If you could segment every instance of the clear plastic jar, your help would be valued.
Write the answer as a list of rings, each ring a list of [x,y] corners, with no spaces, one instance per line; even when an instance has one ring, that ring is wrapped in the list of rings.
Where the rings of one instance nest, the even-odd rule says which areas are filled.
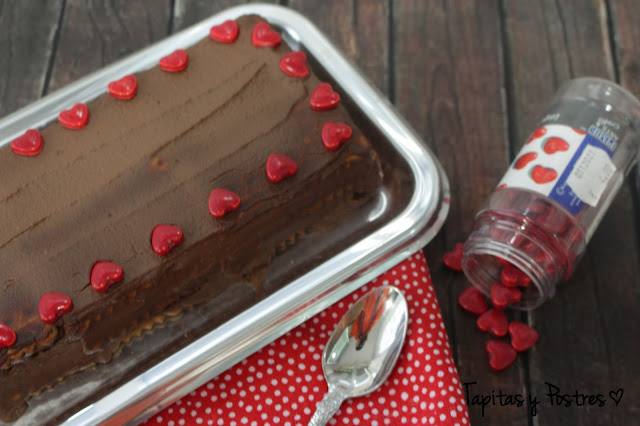
[[[532,134],[476,218],[472,231],[464,247],[463,270],[473,284],[487,295],[504,290],[509,292],[509,307],[526,310],[536,308],[555,294],[557,285],[571,276],[588,242],[619,189],[625,176],[637,161],[640,150],[640,101],[623,88],[609,81],[595,78],[579,78],[568,82],[560,89],[538,127]]]

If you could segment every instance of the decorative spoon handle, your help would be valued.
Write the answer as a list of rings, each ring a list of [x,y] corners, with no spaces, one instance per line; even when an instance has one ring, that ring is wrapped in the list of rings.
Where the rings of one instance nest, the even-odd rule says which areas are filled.
[[[328,391],[318,405],[315,412],[308,425],[309,426],[322,426],[326,425],[339,409],[342,403],[348,396],[347,392],[343,389],[339,387],[330,386]]]

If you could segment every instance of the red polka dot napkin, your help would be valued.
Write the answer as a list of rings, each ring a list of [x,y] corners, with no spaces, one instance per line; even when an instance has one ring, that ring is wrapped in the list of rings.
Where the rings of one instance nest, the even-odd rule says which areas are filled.
[[[468,414],[457,371],[453,362],[444,325],[423,254],[418,252],[355,292],[299,326],[148,420],[145,425],[225,425],[288,426],[307,425],[317,405],[327,390],[321,363],[322,352],[325,344],[338,322],[352,304],[369,290],[381,285],[392,284],[403,291],[409,304],[409,318],[407,339],[395,369],[384,384],[376,391],[366,396],[345,401],[329,425],[469,425]]]

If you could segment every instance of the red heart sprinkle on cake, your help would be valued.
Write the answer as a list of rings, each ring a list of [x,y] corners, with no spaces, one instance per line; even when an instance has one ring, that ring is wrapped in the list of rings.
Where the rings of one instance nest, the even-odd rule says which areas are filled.
[[[509,263],[502,268],[501,274],[501,283],[508,287],[514,287],[521,286],[525,287],[531,285],[531,278],[517,267]]]
[[[538,156],[538,154],[534,152],[530,152],[524,154],[517,159],[514,165],[515,169],[519,170],[523,168],[532,161],[536,159]]]
[[[323,125],[321,134],[323,143],[326,149],[332,151],[336,150],[351,137],[352,133],[351,127],[343,123],[337,122],[328,122]]]
[[[178,72],[182,71],[187,67],[188,63],[188,56],[186,50],[182,49],[177,49],[172,53],[164,57],[159,60],[159,67],[163,70],[167,72]]]
[[[125,100],[132,99],[135,95],[137,91],[137,78],[133,75],[127,75],[120,79],[121,80],[114,81],[108,84],[107,89],[112,96],[116,98]]]
[[[210,39],[223,43],[230,43],[234,42],[237,38],[239,31],[239,26],[235,20],[227,20],[221,24],[213,26],[210,30]]]
[[[240,205],[240,197],[232,191],[220,188],[216,188],[211,193],[209,199],[209,211],[212,216],[217,219],[224,217],[226,214],[238,209]]]
[[[15,343],[17,337],[15,332],[8,326],[0,322],[0,349],[11,346]]]
[[[498,371],[503,370],[513,363],[517,355],[516,350],[508,344],[504,342],[496,340],[489,340],[486,345],[485,348],[489,355],[489,363],[492,369]]]
[[[537,341],[539,336],[536,330],[526,324],[521,322],[514,321],[509,324],[508,329],[511,339],[511,346],[517,351],[521,352],[530,349]]]
[[[284,179],[295,175],[297,171],[297,164],[293,159],[281,154],[274,153],[268,157],[266,165],[266,173],[269,180],[273,183],[277,183]]]
[[[500,309],[490,309],[482,314],[477,320],[477,327],[483,331],[488,331],[495,336],[502,337],[507,334],[509,324],[505,313]]]
[[[312,109],[320,111],[325,110],[336,108],[340,101],[340,97],[338,93],[334,92],[331,85],[328,83],[321,83],[313,92],[310,98],[310,104]]]
[[[454,249],[448,252],[443,255],[443,263],[449,268],[456,271],[463,271],[462,263],[464,252],[464,243],[458,243],[454,245]]]
[[[23,156],[35,156],[41,152],[43,144],[43,139],[39,131],[34,129],[29,129],[21,136],[13,140],[10,144],[12,151],[17,154]]]
[[[491,288],[490,294],[492,302],[495,307],[500,309],[504,308],[511,303],[514,303],[520,301],[522,295],[521,291],[516,288],[511,288],[506,286],[502,284],[494,284]]]
[[[547,129],[545,127],[541,127],[537,129],[536,129],[529,139],[528,138],[527,144],[538,138],[542,137],[543,136],[547,133]]]
[[[296,77],[305,77],[309,74],[309,70],[306,63],[307,58],[305,53],[300,51],[296,51],[286,54],[281,60],[280,65],[280,69],[285,73],[291,76]]]
[[[178,226],[167,224],[160,224],[155,227],[152,232],[151,242],[153,251],[160,256],[168,255],[172,249],[182,243],[184,238],[182,230]]]
[[[39,303],[39,314],[42,320],[47,323],[52,324],[54,323],[63,315],[70,312],[73,308],[73,304],[71,298],[65,294],[52,292],[43,294]]]
[[[486,299],[484,295],[481,291],[476,288],[471,286],[466,289],[462,292],[458,298],[458,302],[461,307],[468,312],[475,314],[482,314],[488,309],[488,305]]]
[[[251,39],[252,39],[252,44],[257,47],[274,47],[279,45],[281,41],[281,37],[279,33],[271,29],[270,25],[265,22],[259,22],[254,28]]]
[[[81,103],[77,103],[70,109],[60,112],[58,119],[61,125],[69,129],[76,130],[81,129],[85,127],[88,121],[89,117],[89,112],[88,108],[85,104]]]
[[[570,146],[568,142],[561,138],[557,137],[549,137],[544,143],[543,150],[548,154],[553,154],[559,151],[568,151]]]
[[[541,184],[545,184],[551,182],[556,179],[558,174],[554,169],[550,168],[546,168],[542,166],[538,165],[533,168],[531,172],[531,177],[536,183]]]
[[[95,263],[92,269],[90,279],[91,284],[94,290],[98,292],[104,292],[111,286],[123,280],[124,276],[123,270],[121,266],[115,263],[107,261],[100,261]]]

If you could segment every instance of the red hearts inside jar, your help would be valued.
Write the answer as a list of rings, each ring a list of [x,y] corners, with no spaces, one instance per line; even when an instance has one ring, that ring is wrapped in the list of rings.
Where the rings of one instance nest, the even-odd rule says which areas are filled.
[[[522,293],[519,289],[515,288],[511,288],[506,286],[502,284],[496,283],[491,288],[490,293],[492,302],[495,307],[502,309],[506,307],[511,303],[515,303],[521,300]]]
[[[211,39],[223,43],[233,43],[237,38],[239,31],[239,26],[235,20],[227,20],[221,24],[211,27],[209,35]]]
[[[188,55],[185,49],[177,49],[172,53],[164,57],[159,60],[159,66],[163,71],[170,72],[178,72],[182,71],[187,68],[188,62]]]
[[[90,277],[90,282],[94,290],[98,292],[104,292],[113,285],[123,280],[124,274],[122,267],[114,262],[104,261],[100,261],[95,263],[92,269]]]
[[[137,92],[137,78],[133,75],[126,75],[119,80],[109,83],[107,87],[108,92],[114,97],[118,99],[127,100],[133,98]]]
[[[7,324],[0,323],[0,349],[11,346],[14,344],[17,338],[16,334],[13,329],[11,329]]]
[[[297,172],[297,163],[291,158],[281,154],[274,153],[268,157],[266,165],[266,173],[269,180],[273,183],[277,183],[286,178],[294,176]]]
[[[59,113],[58,119],[61,125],[69,129],[76,130],[84,128],[88,122],[89,118],[89,112],[88,108],[85,104],[81,103],[76,103],[71,109],[65,110]]]
[[[208,205],[210,214],[217,219],[224,217],[225,215],[238,209],[240,205],[240,197],[232,191],[220,188],[216,188],[211,192]]]
[[[274,47],[279,45],[281,41],[281,37],[279,33],[273,30],[269,24],[265,22],[260,22],[255,26],[253,30],[251,39],[254,46],[259,47]]]
[[[296,51],[286,54],[281,60],[280,65],[280,69],[286,74],[291,76],[300,78],[305,77],[309,74],[309,70],[306,63],[307,58],[305,53],[300,51]]]
[[[337,107],[340,101],[340,97],[337,92],[333,91],[332,86],[328,83],[321,83],[313,92],[310,98],[310,104],[312,109],[319,111],[327,110],[332,109]]]
[[[73,307],[72,301],[70,297],[62,293],[50,292],[42,295],[39,304],[39,314],[41,319],[45,322],[51,324],[55,323],[61,316],[72,311]]]
[[[155,253],[161,256],[169,254],[171,250],[182,243],[184,238],[182,230],[178,226],[167,224],[160,224],[155,227],[152,232],[151,241],[152,248]]]
[[[333,151],[338,149],[345,142],[350,139],[352,135],[352,131],[351,127],[343,123],[337,122],[328,122],[323,125],[321,135],[323,144],[327,150]]]
[[[22,135],[13,140],[10,144],[12,151],[17,154],[23,156],[35,156],[41,152],[43,145],[43,139],[39,131],[34,129],[29,129]]]

